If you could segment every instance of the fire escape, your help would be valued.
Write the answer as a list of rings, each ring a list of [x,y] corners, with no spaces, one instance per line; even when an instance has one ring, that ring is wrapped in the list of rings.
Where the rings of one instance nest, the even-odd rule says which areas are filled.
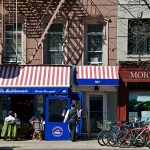
[[[55,19],[61,18],[65,19],[67,23],[65,32],[64,47],[65,64],[77,64],[79,59],[80,59],[83,52],[84,35],[83,22],[81,21],[84,17],[89,16],[98,16],[102,17],[102,14],[92,0],[2,0],[1,3],[2,3],[2,7],[7,10],[8,14],[9,15],[4,15],[4,21],[7,21],[9,18],[9,16],[13,15],[17,16],[15,20],[19,20],[19,18],[24,18],[24,31],[26,34],[27,38],[34,38],[36,42],[36,43],[35,47],[31,49],[32,53],[31,52],[29,59],[28,57],[27,63],[32,63],[32,62],[38,51],[42,49],[44,40],[47,34],[49,29],[54,22]],[[47,24],[43,22],[48,19]],[[27,52],[30,48],[27,47]]]

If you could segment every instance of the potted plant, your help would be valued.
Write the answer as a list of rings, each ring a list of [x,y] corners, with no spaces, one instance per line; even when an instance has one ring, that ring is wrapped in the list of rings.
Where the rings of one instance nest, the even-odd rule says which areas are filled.
[[[148,111],[150,111],[150,101],[146,101],[144,104],[145,109]]]

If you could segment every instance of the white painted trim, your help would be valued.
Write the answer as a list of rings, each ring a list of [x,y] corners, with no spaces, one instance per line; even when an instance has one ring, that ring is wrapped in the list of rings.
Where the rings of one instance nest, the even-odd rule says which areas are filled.
[[[108,20],[105,26],[104,25],[105,29],[105,42],[103,50],[103,54],[106,56],[103,56],[103,63],[104,65],[108,65],[109,59],[109,55],[108,57],[109,53],[109,22]],[[105,63],[104,61],[105,59]]]
[[[23,41],[22,47],[23,45],[22,55],[22,59],[24,60],[22,60],[21,64],[26,64],[27,60],[27,56],[26,43],[26,35],[23,31],[22,33],[22,41],[23,39],[22,43]]]

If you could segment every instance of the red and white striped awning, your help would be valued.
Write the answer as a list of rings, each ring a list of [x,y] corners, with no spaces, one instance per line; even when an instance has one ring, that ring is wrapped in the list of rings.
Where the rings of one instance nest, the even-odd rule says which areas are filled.
[[[81,85],[118,85],[119,83],[119,79],[118,68],[119,70],[118,66],[77,66],[77,70],[76,68],[77,73],[76,77],[77,79],[77,83]]]
[[[119,79],[118,72],[118,66],[77,66],[77,78],[80,79]]]
[[[69,87],[70,85],[70,67],[65,67],[57,66],[51,67],[53,66],[0,66],[0,87]]]

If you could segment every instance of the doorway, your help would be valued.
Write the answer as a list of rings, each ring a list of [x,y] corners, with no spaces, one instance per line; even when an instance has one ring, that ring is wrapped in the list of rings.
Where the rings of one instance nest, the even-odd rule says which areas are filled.
[[[101,131],[99,127],[99,124],[102,124],[105,119],[106,121],[106,101],[104,100],[105,98],[104,94],[95,94],[93,93],[92,95],[92,93],[88,95],[88,98],[89,102],[88,100],[89,116],[89,128],[90,134],[94,136],[95,135]]]
[[[18,117],[22,123],[29,123],[30,118],[33,116],[34,112],[34,95],[10,95],[9,110],[13,110],[12,111],[17,113]]]

